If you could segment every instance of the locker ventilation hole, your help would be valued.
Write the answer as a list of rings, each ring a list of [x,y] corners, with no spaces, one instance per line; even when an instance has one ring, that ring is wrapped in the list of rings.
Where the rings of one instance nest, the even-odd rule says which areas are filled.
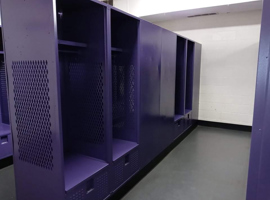
[[[95,186],[97,190],[97,200],[102,200],[106,197],[108,196],[109,192],[108,174],[108,173],[106,172],[104,173],[98,177],[96,178],[96,182]]]
[[[49,84],[48,74],[47,61],[18,61],[12,62],[14,93],[16,126],[19,150],[19,159],[32,164],[49,170],[53,170],[53,159],[52,136],[50,119],[49,90],[48,82]]]
[[[124,160],[119,161],[117,164],[114,165],[114,180],[113,178],[115,188],[119,186],[124,180],[124,167],[125,165]]]
[[[87,141],[87,142],[95,144],[102,144],[105,142],[104,115],[104,67],[102,63],[97,63],[89,66],[85,64],[81,61],[79,57],[70,58],[69,65],[69,81],[70,107],[71,111],[70,120],[70,126],[69,128],[72,136],[79,140]]]
[[[113,130],[114,134],[127,131],[134,131],[135,129],[135,90],[135,69],[134,65],[125,65],[122,63],[123,58],[118,54],[112,56],[112,86],[113,108],[112,106],[113,114]]]
[[[130,164],[131,166],[130,167],[131,173],[135,173],[139,168],[139,155],[138,151],[136,151],[130,155],[130,161],[131,159]]]
[[[131,65],[129,71],[129,80],[128,84],[129,90],[129,111],[130,113],[134,113],[135,111],[135,69],[133,65]]]
[[[7,88],[6,79],[6,74],[5,65],[2,61],[0,68],[0,91],[1,97],[0,95],[1,108],[2,122],[6,124],[9,124],[9,119],[8,102]]]
[[[70,195],[69,200],[85,200],[85,194],[84,189],[81,189],[79,190],[71,196]]]

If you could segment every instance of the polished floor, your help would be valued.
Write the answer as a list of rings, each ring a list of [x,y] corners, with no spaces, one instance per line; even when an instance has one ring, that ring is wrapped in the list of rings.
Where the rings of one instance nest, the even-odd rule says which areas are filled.
[[[246,132],[228,130],[215,128],[203,127],[199,126],[179,145],[153,170],[125,196],[122,200],[245,200],[248,169],[251,134]]]
[[[228,130],[215,128],[203,127],[199,126],[180,144],[154,169],[131,190],[122,200],[245,200],[245,196],[247,179],[250,144],[250,133],[245,132]],[[13,171],[13,166],[0,170],[0,200],[15,200],[15,187]]]

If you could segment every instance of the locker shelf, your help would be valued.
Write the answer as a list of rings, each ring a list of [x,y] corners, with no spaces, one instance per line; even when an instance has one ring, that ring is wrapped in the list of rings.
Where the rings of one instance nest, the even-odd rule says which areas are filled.
[[[58,44],[61,45],[69,46],[78,47],[82,47],[86,48],[87,46],[87,44],[83,43],[82,43],[71,41],[62,40],[58,40]]]
[[[111,50],[114,52],[123,52],[123,49],[119,48],[111,47]]]
[[[4,136],[10,134],[11,132],[11,130],[10,125],[5,124],[1,123],[0,124],[0,136]]]
[[[80,54],[80,52],[76,51],[63,50],[59,50],[59,53],[63,53],[76,54]]]
[[[4,54],[4,51],[0,51],[0,54]]]
[[[121,157],[132,150],[133,149],[139,145],[137,143],[124,140],[118,139],[113,139],[113,161],[114,161]]]
[[[175,115],[174,120],[176,122],[184,117],[184,115]]]
[[[100,160],[90,157],[78,154],[70,154],[65,157],[64,169],[65,177],[65,190],[68,191],[74,187],[87,179],[107,166],[108,164],[101,160]]]

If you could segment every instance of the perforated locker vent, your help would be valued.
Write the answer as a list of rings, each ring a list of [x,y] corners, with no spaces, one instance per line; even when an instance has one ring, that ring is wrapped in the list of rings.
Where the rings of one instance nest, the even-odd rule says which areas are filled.
[[[70,195],[69,200],[85,200],[85,190],[83,189],[81,189],[79,190],[71,196]]]
[[[114,184],[114,188],[117,188],[124,180],[124,168],[125,164],[123,159],[122,158],[119,162],[114,165],[113,170],[114,175],[113,180]]]
[[[140,152],[137,151],[133,152],[130,156],[130,169],[131,173],[135,173],[139,168],[139,153]]]
[[[48,85],[49,81],[48,76],[47,61],[19,61],[17,62],[12,62],[14,93],[16,125],[19,150],[19,159],[32,164],[49,170],[53,170],[53,157],[52,138],[50,118],[49,91]]]
[[[106,172],[104,173],[98,177],[96,178],[95,183],[96,186],[95,187],[97,191],[97,198],[95,199],[100,200],[102,200],[109,195],[109,185],[108,172]]]
[[[90,143],[97,144],[101,144],[105,142],[104,103],[104,67],[102,63],[96,63],[91,65],[87,64],[80,58],[78,56],[69,58],[69,84],[70,104],[69,108],[71,109],[69,128],[73,136],[80,140],[86,141]]]
[[[2,123],[9,124],[9,119],[8,102],[7,86],[6,81],[6,74],[5,65],[2,61],[0,67],[0,95],[1,111]]]
[[[118,131],[123,131],[123,129],[135,129],[135,69],[134,65],[126,65],[121,62],[122,57],[117,54],[112,56],[112,86],[113,92],[112,90],[113,102],[113,123],[114,133]]]

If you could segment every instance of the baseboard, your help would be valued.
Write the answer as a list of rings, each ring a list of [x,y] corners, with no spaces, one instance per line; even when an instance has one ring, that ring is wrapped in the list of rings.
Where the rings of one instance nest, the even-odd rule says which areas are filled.
[[[0,161],[0,169],[2,169],[9,166],[13,164],[13,157],[11,156],[6,158],[5,158],[1,160]]]
[[[213,127],[226,129],[235,130],[243,131],[248,132],[252,132],[252,126],[239,125],[224,123],[214,122],[199,120],[198,123],[198,125],[202,126]]]
[[[142,169],[129,180],[120,188],[107,199],[108,200],[118,200],[123,198],[135,185],[139,182],[152,170],[172,151],[176,146],[180,143],[196,128],[198,124],[196,123],[189,128],[161,153],[146,166]]]

